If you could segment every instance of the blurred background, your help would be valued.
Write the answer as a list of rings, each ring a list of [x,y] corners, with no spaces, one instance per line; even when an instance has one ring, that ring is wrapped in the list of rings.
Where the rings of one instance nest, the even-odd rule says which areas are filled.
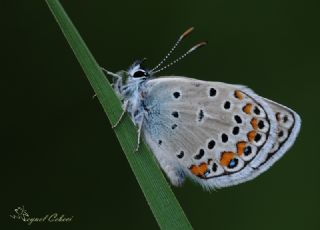
[[[148,57],[148,66],[153,67],[169,50],[178,36],[190,26],[194,26],[195,30],[177,50],[177,57],[199,41],[208,40],[209,44],[161,74],[186,76],[199,79],[247,85],[261,95],[288,106],[297,111],[302,116],[302,129],[295,145],[285,156],[268,171],[254,180],[240,185],[211,192],[203,191],[201,187],[189,181],[181,188],[172,188],[195,229],[320,229],[320,176],[318,139],[320,130],[319,113],[319,71],[320,51],[319,17],[320,1],[289,1],[282,0],[260,1],[225,1],[221,0],[211,1],[148,1],[144,0],[126,1],[88,1],[62,0],[62,4],[100,65],[112,71],[126,69],[134,60]],[[2,45],[0,86],[2,95],[1,116],[1,225],[9,229],[25,229],[27,225],[9,217],[17,207],[23,205],[29,214],[35,217],[54,212],[74,217],[71,223],[49,224],[34,223],[29,229],[158,229],[157,224],[133,175],[109,123],[98,101],[91,99],[94,93],[59,28],[44,1],[2,1],[1,35]],[[121,170],[115,171],[117,165],[122,164]]]

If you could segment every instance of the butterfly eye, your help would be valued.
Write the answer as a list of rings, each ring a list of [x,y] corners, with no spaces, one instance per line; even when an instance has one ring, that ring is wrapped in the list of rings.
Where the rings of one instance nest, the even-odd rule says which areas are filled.
[[[137,70],[139,71],[136,71],[133,75],[134,78],[138,78],[146,76],[146,72],[141,70]]]

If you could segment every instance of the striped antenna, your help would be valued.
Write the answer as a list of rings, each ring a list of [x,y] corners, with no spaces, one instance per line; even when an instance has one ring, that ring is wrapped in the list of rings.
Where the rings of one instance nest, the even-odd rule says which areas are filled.
[[[159,64],[154,67],[150,72],[152,72],[161,66],[164,62],[165,61],[171,56],[172,52],[176,49],[180,42],[190,34],[194,29],[194,27],[191,27],[183,33],[179,38],[171,49],[168,53],[162,60]]]
[[[185,57],[199,48],[204,46],[208,43],[204,41],[205,42],[201,42],[197,44],[190,49],[181,56],[173,61],[167,65],[158,70],[154,71],[151,71],[151,74],[154,74],[159,72],[165,69],[166,69],[174,64],[178,62],[182,59],[185,58]]]

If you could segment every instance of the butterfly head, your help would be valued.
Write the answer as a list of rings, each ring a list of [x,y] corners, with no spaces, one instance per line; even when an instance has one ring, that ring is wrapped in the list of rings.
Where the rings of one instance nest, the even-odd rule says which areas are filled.
[[[128,70],[128,74],[130,78],[135,79],[144,80],[150,77],[150,73],[143,65],[146,59],[144,58],[143,60],[135,61]]]

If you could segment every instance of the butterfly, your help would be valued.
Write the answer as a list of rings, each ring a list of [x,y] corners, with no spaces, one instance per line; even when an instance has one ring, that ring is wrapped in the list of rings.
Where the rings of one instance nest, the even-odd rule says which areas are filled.
[[[158,65],[150,70],[143,66],[144,60],[135,62],[128,70],[115,73],[102,69],[109,75],[113,77],[113,88],[123,104],[124,112],[115,126],[120,122],[123,115],[126,111],[138,129],[138,147],[141,133],[163,170],[173,185],[180,186],[187,177],[198,183],[208,190],[230,186],[248,181],[258,176],[272,166],[293,145],[300,129],[301,119],[297,113],[285,106],[260,96],[247,87],[219,82],[204,81],[180,76],[166,76],[156,77],[155,74],[169,67],[199,48],[204,46],[207,42],[200,42],[180,57],[164,67],[160,68],[176,48],[180,42],[190,34],[193,29],[193,26],[181,35],[170,51]]]

